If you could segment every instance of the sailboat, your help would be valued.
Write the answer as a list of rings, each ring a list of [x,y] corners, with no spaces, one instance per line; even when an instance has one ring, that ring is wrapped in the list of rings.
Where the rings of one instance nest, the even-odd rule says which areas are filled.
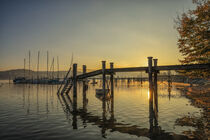
[[[52,69],[51,77],[48,81],[48,84],[60,84],[63,82],[61,81],[60,81],[58,77],[56,78],[54,78],[54,56],[52,62],[50,69],[51,70]],[[58,60],[57,59],[57,61],[58,61]]]
[[[13,83],[16,84],[24,84],[28,82],[30,80],[26,80],[25,75],[25,68],[26,64],[26,60],[24,57],[24,77],[15,77],[17,78],[13,79]],[[30,71],[30,50],[29,52],[29,73]]]
[[[25,77],[18,77],[14,79],[13,82],[15,84],[22,84],[26,83],[26,81]]]

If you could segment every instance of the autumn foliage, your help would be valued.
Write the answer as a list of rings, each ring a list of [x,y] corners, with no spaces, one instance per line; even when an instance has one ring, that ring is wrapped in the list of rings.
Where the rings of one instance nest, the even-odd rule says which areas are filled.
[[[197,64],[210,63],[210,1],[208,0],[193,0],[193,3],[196,4],[196,8],[193,10],[189,10],[185,13],[184,13],[180,16],[177,17],[176,22],[176,28],[179,34],[178,45],[179,50],[183,57],[183,59],[179,61],[183,64]],[[209,77],[210,75],[210,71],[208,70],[195,70],[193,71],[182,71],[182,73],[188,76],[193,77]]]

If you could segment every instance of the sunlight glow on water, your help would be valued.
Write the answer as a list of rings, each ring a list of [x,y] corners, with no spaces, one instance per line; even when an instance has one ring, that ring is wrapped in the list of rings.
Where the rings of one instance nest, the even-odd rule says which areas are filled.
[[[114,90],[114,98],[105,102],[105,107],[103,107],[103,102],[95,96],[95,89],[102,87],[100,81],[99,84],[94,86],[90,84],[85,97],[83,95],[82,83],[78,84],[78,94],[76,108],[78,112],[74,113],[74,102],[72,92],[69,93],[70,96],[58,97],[56,93],[58,86],[56,85],[15,85],[3,84],[0,88],[0,127],[1,131],[0,138],[3,139],[60,139],[101,139],[105,138],[118,139],[119,137],[123,139],[148,139],[152,137],[149,132],[157,130],[163,135],[170,137],[171,132],[178,135],[183,135],[182,132],[188,130],[195,130],[191,127],[183,127],[175,125],[176,119],[190,114],[194,116],[200,116],[200,110],[190,105],[189,100],[182,96],[179,90],[173,87],[169,91],[165,85],[160,85],[158,92],[158,103],[159,112],[157,112],[157,121],[151,124],[149,108],[149,91],[147,85],[141,86],[135,83],[128,85],[122,83],[117,85]],[[150,126],[155,127],[152,130]],[[153,126],[157,123],[157,127]]]

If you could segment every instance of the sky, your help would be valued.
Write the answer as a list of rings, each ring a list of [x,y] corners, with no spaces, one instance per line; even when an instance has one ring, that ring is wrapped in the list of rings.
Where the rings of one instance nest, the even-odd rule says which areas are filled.
[[[47,51],[49,51],[50,64],[54,56],[55,60],[55,67],[57,64],[57,55],[59,58],[59,64],[60,70],[68,70],[71,61],[72,53],[74,57],[73,61],[78,64],[78,69],[80,69],[84,63],[88,69],[94,69],[101,68],[101,61],[105,59],[109,68],[109,62],[114,62],[114,67],[123,67],[146,66],[148,55],[158,59],[158,65],[168,65],[179,64],[178,59],[182,58],[178,50],[177,45],[178,34],[174,26],[176,17],[189,9],[195,8],[191,0],[0,0],[0,70],[16,69],[23,68],[24,64],[24,57],[26,60],[26,67],[28,67],[28,51],[31,50],[31,69],[36,71],[37,63],[37,59],[38,51],[40,51],[40,70],[46,70],[46,63]]]

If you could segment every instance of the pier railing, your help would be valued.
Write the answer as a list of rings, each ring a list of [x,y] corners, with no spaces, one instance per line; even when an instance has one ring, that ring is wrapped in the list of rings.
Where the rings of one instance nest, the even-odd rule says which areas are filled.
[[[73,89],[76,90],[77,84],[77,80],[85,79],[87,78],[96,76],[102,74],[102,82],[103,88],[105,91],[106,83],[106,75],[111,75],[112,78],[110,80],[112,84],[113,82],[113,77],[114,73],[121,72],[131,72],[146,71],[144,72],[148,73],[148,77],[150,85],[154,85],[156,88],[157,80],[157,73],[159,73],[159,71],[178,70],[189,70],[202,69],[206,69],[210,71],[210,63],[204,64],[198,64],[180,65],[170,65],[158,66],[157,63],[158,59],[153,59],[153,57],[148,57],[148,66],[146,67],[134,67],[118,68],[114,68],[114,63],[110,63],[110,68],[107,69],[106,66],[106,61],[102,61],[102,69],[97,70],[90,72],[86,72],[86,65],[83,65],[83,74],[77,75],[77,64],[73,64],[73,76],[71,77],[73,81]],[[113,90],[113,86],[111,86],[111,90]]]
[[[210,69],[210,63],[206,63],[208,64],[197,64],[181,65],[170,65],[158,66],[154,67],[153,65],[152,69],[153,71],[157,70],[159,71],[176,70],[187,70],[204,69]],[[107,74],[111,74],[112,72],[116,73],[117,72],[134,72],[143,71],[148,72],[148,67],[129,67],[125,68],[117,68],[109,69],[105,69],[106,73]],[[77,75],[77,79],[82,79],[95,76],[102,74],[102,69],[98,69],[100,70],[96,70],[88,73]]]

